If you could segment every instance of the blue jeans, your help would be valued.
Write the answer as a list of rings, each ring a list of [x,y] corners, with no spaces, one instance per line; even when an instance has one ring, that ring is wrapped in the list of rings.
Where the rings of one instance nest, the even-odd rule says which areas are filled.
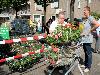
[[[97,37],[96,40],[96,44],[95,48],[97,52],[100,52],[100,37]]]
[[[90,69],[91,68],[92,60],[92,52],[91,43],[83,43],[83,47],[85,54],[85,60],[84,64],[85,62],[85,67]]]

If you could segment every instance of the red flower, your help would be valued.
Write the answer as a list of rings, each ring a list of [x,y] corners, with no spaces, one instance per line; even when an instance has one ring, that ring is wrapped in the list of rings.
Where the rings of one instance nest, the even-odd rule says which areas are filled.
[[[58,52],[59,48],[53,48],[54,53],[55,52]]]
[[[67,24],[63,27],[67,28]]]
[[[44,52],[44,49],[42,49],[41,48],[40,53]]]
[[[31,47],[30,50],[33,50]]]
[[[71,26],[71,23],[67,23],[65,26],[65,28],[71,28],[72,24]]]
[[[45,47],[43,43],[42,48],[43,50]]]
[[[55,35],[55,38],[58,39],[58,35]]]
[[[21,41],[21,44],[26,44],[26,42],[25,41]]]
[[[38,40],[39,39],[37,35],[34,35],[34,40]]]
[[[47,36],[47,34],[44,34],[43,37],[46,38]]]
[[[52,59],[50,59],[50,63],[53,64],[55,64],[55,61]]]
[[[53,50],[54,46],[54,45],[51,46]]]

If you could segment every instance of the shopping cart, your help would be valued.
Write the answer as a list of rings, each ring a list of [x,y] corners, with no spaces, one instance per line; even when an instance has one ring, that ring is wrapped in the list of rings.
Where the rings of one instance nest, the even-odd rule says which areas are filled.
[[[60,49],[59,52],[58,57],[59,57],[55,64],[51,64],[48,66],[52,66],[52,69],[47,69],[48,75],[53,75],[53,73],[55,69],[61,66],[63,66],[67,67],[67,71],[62,75],[70,75],[71,71],[76,67],[78,67],[79,70],[81,75],[85,75],[84,74],[81,68],[80,67],[79,63],[80,59],[80,56],[83,54],[81,52],[82,48],[82,44],[78,42],[77,45],[75,42],[73,45],[69,46],[62,46],[58,49]],[[76,44],[76,45],[75,46],[75,44]]]

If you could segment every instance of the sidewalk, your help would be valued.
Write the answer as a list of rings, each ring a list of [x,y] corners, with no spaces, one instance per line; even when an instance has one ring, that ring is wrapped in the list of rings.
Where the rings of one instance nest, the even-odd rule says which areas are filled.
[[[89,73],[84,73],[84,75],[100,75],[100,54],[94,53],[93,54],[93,61],[91,69]],[[76,67],[73,72],[73,75],[81,75],[78,68]],[[84,54],[83,53],[82,58],[84,58]],[[84,70],[83,68],[82,70]]]
[[[100,54],[94,53],[92,53],[93,57],[92,55],[92,61],[93,59],[92,64],[91,71],[88,73],[84,73],[84,75],[100,75]],[[74,68],[76,69],[73,71],[73,75],[80,75],[78,68]],[[93,50],[95,47],[95,40],[94,38],[94,43],[92,45]],[[83,61],[84,59],[84,52],[81,53],[83,53],[82,55]],[[84,70],[84,69],[83,68],[83,70]]]

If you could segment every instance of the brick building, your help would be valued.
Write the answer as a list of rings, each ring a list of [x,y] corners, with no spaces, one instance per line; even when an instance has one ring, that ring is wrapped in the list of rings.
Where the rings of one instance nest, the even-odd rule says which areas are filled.
[[[65,17],[68,18],[70,17],[70,0],[54,0],[58,2],[51,3],[51,4],[47,6],[47,17],[46,15],[47,19],[46,17],[47,21],[49,18],[54,17],[59,10],[61,10],[65,11]],[[76,0],[74,6],[74,17],[78,17],[76,18],[82,17],[83,13],[83,8],[88,5],[91,7],[91,11],[97,12],[100,13],[100,10],[99,6],[100,4],[100,0]],[[33,19],[40,18],[41,21],[43,17],[43,9],[41,6],[37,6],[34,2],[33,0],[30,0],[30,5],[31,3],[30,7],[30,11],[33,17]],[[42,10],[37,9],[39,8],[42,9]]]
[[[59,10],[61,10],[65,11],[65,17],[68,18],[70,17],[70,1],[72,0],[55,0],[55,2],[54,3],[50,3],[47,7],[47,11],[46,20],[48,21],[49,18],[55,18],[55,17]],[[28,4],[30,5],[26,6],[28,7],[18,12],[18,15],[23,17],[24,16],[31,16],[31,19],[34,21],[42,20],[40,21],[42,22],[44,14],[43,11],[43,7],[41,5],[37,5],[34,1],[35,0],[29,0]],[[100,6],[99,8],[100,4],[100,0],[75,0],[74,9],[74,17],[77,18],[81,17],[83,14],[83,10],[84,6],[89,5],[91,7],[91,11],[95,11],[99,13],[100,13]],[[10,12],[10,17],[12,17],[12,21],[13,20],[15,16],[15,12]],[[7,11],[6,13],[8,13]]]

